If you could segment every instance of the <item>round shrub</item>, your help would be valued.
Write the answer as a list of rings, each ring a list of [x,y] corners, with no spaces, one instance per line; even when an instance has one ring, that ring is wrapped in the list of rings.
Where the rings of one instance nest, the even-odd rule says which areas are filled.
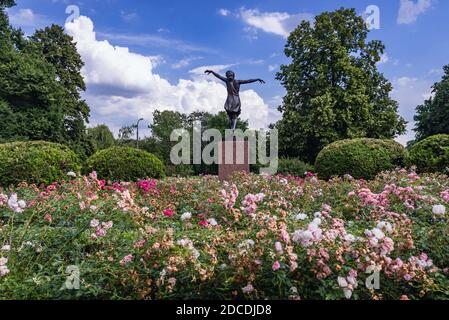
[[[431,136],[413,145],[409,153],[407,160],[407,164],[410,166],[414,165],[417,167],[417,171],[422,172],[427,172],[431,173],[438,172],[447,172],[447,168],[449,168],[449,135],[442,134]]]
[[[355,178],[373,179],[379,173],[387,170],[391,170],[404,165],[406,154],[406,149],[400,144],[392,140],[380,140],[376,139],[360,138],[361,139],[343,140],[335,142],[325,147],[319,154],[316,160],[315,167],[318,174],[321,178],[327,179],[333,176],[342,176],[348,173]]]
[[[134,181],[147,178],[161,178],[165,176],[165,167],[161,160],[154,155],[145,151],[128,147],[114,147],[102,150],[96,153],[87,160],[87,169],[90,171],[96,171],[100,179],[115,181]]]
[[[314,171],[314,167],[298,159],[294,158],[280,158],[278,164],[278,174],[281,174],[286,176],[290,176],[304,177],[306,172],[312,172]]]
[[[19,142],[0,144],[0,185],[5,187],[23,182],[34,183],[39,184],[43,183],[48,185],[56,181],[67,179],[67,173],[71,171],[78,173],[81,168],[79,160],[76,154],[66,146],[58,144],[40,141],[32,142]]]

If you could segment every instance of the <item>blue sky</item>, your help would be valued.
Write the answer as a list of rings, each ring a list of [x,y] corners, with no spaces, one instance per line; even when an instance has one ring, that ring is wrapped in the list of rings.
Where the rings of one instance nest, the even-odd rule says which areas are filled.
[[[302,19],[309,19],[323,11],[329,11],[344,7],[354,7],[361,15],[370,4],[379,7],[380,29],[372,30],[369,38],[382,40],[386,46],[386,54],[379,68],[394,85],[392,96],[400,103],[400,113],[409,121],[413,119],[414,108],[430,95],[432,84],[441,78],[443,65],[449,64],[449,44],[447,40],[449,1],[437,0],[337,0],[333,1],[321,0],[210,1],[160,0],[98,0],[82,1],[60,0],[18,0],[18,5],[9,11],[13,25],[21,27],[28,35],[35,29],[54,23],[65,25],[67,17],[66,8],[70,5],[78,6],[81,17],[66,25],[67,32],[78,42],[78,49],[87,65],[83,71],[88,87],[85,97],[92,109],[91,125],[106,123],[116,132],[121,125],[129,124],[143,116],[150,123],[153,109],[165,109],[189,112],[198,109],[215,112],[223,109],[225,91],[222,85],[200,73],[207,67],[223,72],[230,68],[236,71],[238,78],[262,78],[267,81],[267,85],[251,84],[242,91],[243,117],[252,117],[251,127],[263,127],[279,118],[276,108],[285,91],[275,78],[275,74],[281,64],[289,62],[283,54],[286,36]],[[398,141],[405,142],[413,137],[411,122],[408,134]]]

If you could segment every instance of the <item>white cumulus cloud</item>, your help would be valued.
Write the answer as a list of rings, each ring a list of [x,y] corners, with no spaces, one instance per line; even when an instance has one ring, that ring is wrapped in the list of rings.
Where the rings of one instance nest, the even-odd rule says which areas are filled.
[[[432,4],[432,0],[400,0],[400,7],[398,16],[397,20],[398,24],[410,24],[416,22],[419,15],[425,12],[430,8]]]
[[[240,8],[240,16],[243,21],[252,28],[259,29],[265,32],[270,33],[281,36],[285,38],[297,27],[302,20],[313,20],[314,15],[309,13],[291,14],[284,12],[261,12],[257,9],[250,9]]]
[[[9,19],[11,24],[16,27],[26,28],[25,29],[41,27],[48,22],[45,16],[36,13],[30,8],[15,10],[14,8],[8,10]]]
[[[101,41],[97,40],[93,22],[89,17],[82,16],[72,22],[66,24],[66,30],[73,38],[85,64],[82,72],[88,88],[85,97],[92,110],[91,124],[107,123],[116,133],[122,125],[131,123],[141,116],[151,122],[154,110],[170,110],[188,113],[198,110],[214,113],[223,110],[226,94],[226,88],[222,83],[199,77],[200,73],[209,67],[218,71],[231,65],[202,67],[191,71],[192,79],[180,79],[177,84],[173,84],[154,72],[155,58],[131,52],[128,48],[113,45],[107,40]],[[242,119],[250,119],[250,126],[254,128],[263,128],[268,124],[269,108],[262,98],[253,90],[245,90],[241,92],[242,106]]]

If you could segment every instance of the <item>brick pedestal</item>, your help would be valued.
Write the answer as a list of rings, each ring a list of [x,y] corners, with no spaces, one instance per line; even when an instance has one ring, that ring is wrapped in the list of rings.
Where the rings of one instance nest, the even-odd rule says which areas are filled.
[[[243,171],[248,173],[250,172],[249,159],[249,145],[248,141],[229,140],[225,140],[221,142],[220,141],[218,146],[219,152],[218,156],[219,166],[219,178],[221,181],[228,180],[233,173]]]

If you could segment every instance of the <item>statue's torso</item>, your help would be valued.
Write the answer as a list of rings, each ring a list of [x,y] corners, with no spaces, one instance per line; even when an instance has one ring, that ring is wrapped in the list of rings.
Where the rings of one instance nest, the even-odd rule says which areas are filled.
[[[240,83],[238,80],[235,80],[231,81],[226,81],[228,95],[237,96],[239,96],[240,87]]]
[[[241,110],[241,104],[239,95],[240,87],[240,83],[237,79],[233,81],[226,81],[228,96],[228,97],[225,104],[225,110],[229,113],[231,112],[235,114],[240,114]]]

